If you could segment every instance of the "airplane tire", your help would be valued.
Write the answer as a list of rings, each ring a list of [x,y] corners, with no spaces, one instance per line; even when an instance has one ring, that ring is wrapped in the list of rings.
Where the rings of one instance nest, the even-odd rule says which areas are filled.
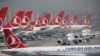
[[[63,41],[62,45],[70,45],[70,42],[68,41],[64,42]]]
[[[95,38],[93,37],[93,36],[89,38],[91,39]]]
[[[57,42],[57,43],[61,44],[62,42],[63,41],[59,39]]]
[[[57,41],[57,43],[61,43],[61,41]]]
[[[89,38],[92,39],[96,37],[96,35],[94,35]]]
[[[80,40],[79,39],[79,43],[82,43],[84,41]]]
[[[85,39],[84,42],[88,43],[89,41],[89,39]]]
[[[87,42],[89,42],[89,39],[87,39]]]

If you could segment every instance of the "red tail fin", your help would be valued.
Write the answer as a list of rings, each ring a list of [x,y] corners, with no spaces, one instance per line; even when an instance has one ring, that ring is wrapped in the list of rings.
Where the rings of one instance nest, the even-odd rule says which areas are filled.
[[[31,26],[34,26],[35,24],[35,22],[33,20],[31,23]]]
[[[23,44],[20,40],[12,31],[8,29],[4,29],[5,40],[6,40],[8,48],[11,48],[9,49],[14,48],[25,48],[27,46]]]
[[[29,31],[33,32],[35,26],[35,22],[33,21],[32,21],[30,26],[28,27],[30,28],[27,28],[23,31],[27,32],[31,32]]]
[[[61,18],[62,19],[64,15],[64,11],[61,11],[57,16]]]
[[[49,13],[45,15],[41,23],[42,26],[46,26],[49,22],[51,15],[50,13]]]
[[[73,25],[76,24],[76,23],[78,19],[78,15],[75,15],[71,21],[70,21],[69,25]]]
[[[9,7],[3,7],[0,11],[0,28],[2,28],[3,24],[4,21],[7,14],[8,8]]]
[[[34,11],[30,11],[26,12],[24,17],[22,18],[21,25],[23,26],[27,26],[29,23],[30,19],[32,15],[32,12]]]
[[[62,24],[61,23],[61,21],[64,15],[64,11],[61,11],[53,21],[51,24],[56,25]]]
[[[38,17],[35,23],[35,27],[40,27],[41,25],[42,17]]]
[[[66,15],[62,21],[61,25],[66,25],[68,23],[69,15]]]
[[[19,11],[12,19],[5,27],[8,28],[20,27],[21,23],[21,17],[22,19],[25,11]]]
[[[90,13],[89,15],[87,15],[85,19],[82,21],[81,25],[89,25],[89,22],[91,18],[91,17]]]
[[[28,31],[33,31],[34,27],[33,26],[29,27],[31,28],[25,29],[26,33]]]

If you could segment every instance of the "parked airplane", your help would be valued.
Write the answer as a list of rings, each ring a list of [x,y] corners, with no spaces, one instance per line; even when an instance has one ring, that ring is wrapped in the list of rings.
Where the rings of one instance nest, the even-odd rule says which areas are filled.
[[[45,29],[46,30],[51,30],[55,28],[62,27],[60,25],[61,23],[65,12],[63,11],[62,11],[59,13],[58,14],[54,20],[53,18],[53,20],[50,24],[49,23]]]
[[[90,14],[88,15],[87,15],[85,19],[81,22],[81,25],[89,25],[89,22],[91,18],[91,14]]]
[[[9,7],[2,7],[4,8],[0,9],[0,31],[2,31],[4,21],[7,14],[8,8]]]
[[[69,24],[67,23],[66,25],[62,25],[63,22],[59,22],[62,21],[64,20],[62,19],[60,20],[59,18],[59,21],[58,20],[59,24],[54,24],[53,22],[50,26],[49,24],[46,29],[49,30],[51,30],[55,28],[64,28],[69,30],[71,26],[71,29],[77,31],[77,30],[81,30],[87,28],[91,28],[91,25],[89,25],[89,22],[91,18],[91,17],[90,13],[89,16],[88,14],[84,20],[83,20],[81,24],[77,25],[79,24],[76,24],[76,23],[78,19],[78,15],[75,15],[71,21],[70,20]],[[65,16],[66,18],[66,22],[68,22],[68,19],[67,21],[68,17],[69,16]]]
[[[13,56],[18,55],[16,56],[23,55],[38,55],[36,56],[44,55],[48,55],[52,56],[53,54],[53,56],[68,55],[85,55],[86,56],[88,54],[100,54],[100,45],[86,45],[72,46],[49,46],[45,47],[47,46],[41,47],[28,47],[23,43],[22,43],[18,37],[9,29],[2,29],[4,30],[5,40],[7,43],[7,47],[10,49],[5,49],[0,52],[10,55],[15,55]]]
[[[42,27],[40,23],[42,21],[42,17],[38,17],[36,21],[34,22],[35,21],[31,22],[31,24],[30,28],[29,28],[25,30],[27,34],[28,33],[30,32],[31,34],[32,32],[35,33],[39,31],[41,31],[41,27]]]
[[[61,28],[65,28],[66,26],[67,30],[70,26],[72,26],[76,24],[78,19],[78,15],[73,16],[72,20],[68,23],[69,17],[69,15],[66,15],[63,19],[60,25]]]
[[[88,39],[86,40],[89,41],[89,40],[94,38],[98,35],[100,35],[100,33],[94,33],[89,29],[85,29],[80,32],[82,33],[81,36]]]
[[[40,22],[40,23],[43,28],[47,26],[49,23],[51,15],[50,13],[47,13],[44,17]]]
[[[21,21],[21,27],[24,28],[28,26],[30,22],[32,14],[33,11],[27,11]]]
[[[91,14],[87,15],[85,19],[84,19],[80,25],[75,24],[69,25],[64,26],[68,29],[70,29],[70,27],[74,30],[81,30],[85,28],[91,28],[91,26],[89,24],[90,18],[91,20],[91,15],[89,15]]]
[[[64,16],[64,17],[60,25],[63,26],[68,25],[69,15],[68,15]]]
[[[48,13],[43,17],[45,18],[40,17],[39,16],[35,22],[33,22],[35,21],[31,22],[30,28],[29,29],[25,29],[26,34],[29,33],[33,33],[31,32],[35,33],[39,31],[41,31],[42,28],[46,28],[49,22],[51,14],[49,13]]]
[[[69,25],[75,25],[77,23],[78,19],[78,15],[75,15],[75,17],[74,15],[72,19],[69,23]]]
[[[80,32],[82,33],[77,33],[71,32],[67,34],[65,39],[60,39],[59,38],[57,42],[60,44],[63,44],[63,40],[65,41],[66,39],[66,43],[70,44],[68,43],[71,42],[72,42],[76,44],[83,42],[87,42],[91,41],[89,40],[94,38],[98,35],[100,35],[100,33],[94,33],[90,31],[92,30],[88,29],[85,29]]]
[[[23,18],[25,11],[18,11],[16,14],[7,25],[4,26],[4,28],[16,29],[20,28],[21,24],[21,19]]]
[[[53,18],[53,22],[52,20],[51,25],[59,25],[61,22],[63,18],[65,12],[63,11],[62,11],[59,13],[58,14],[54,20]]]

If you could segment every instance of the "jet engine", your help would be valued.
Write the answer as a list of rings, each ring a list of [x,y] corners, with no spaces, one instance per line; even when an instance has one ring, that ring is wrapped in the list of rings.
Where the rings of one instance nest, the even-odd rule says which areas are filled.
[[[81,31],[82,35],[82,37],[85,37],[89,39],[93,39],[96,35],[95,34],[91,34],[91,30],[89,29],[85,29]]]
[[[64,44],[68,45],[72,43],[77,44],[82,42],[83,41],[81,37],[80,39],[80,36],[76,34],[72,33],[69,33],[67,34],[65,39],[58,39],[57,43],[64,45]]]
[[[83,37],[84,36],[85,37],[89,35],[87,34],[91,34],[91,30],[89,29],[85,29],[81,31]]]
[[[70,33],[66,35],[67,37],[67,39],[69,42],[73,42],[75,44],[81,43],[83,41],[81,37],[80,39],[80,36],[78,34],[72,33]]]

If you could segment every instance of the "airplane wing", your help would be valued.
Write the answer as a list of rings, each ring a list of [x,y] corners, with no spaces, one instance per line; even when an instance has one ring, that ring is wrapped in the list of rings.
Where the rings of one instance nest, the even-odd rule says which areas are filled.
[[[100,35],[100,33],[96,33],[96,35]]]
[[[94,34],[88,34],[88,38],[89,37],[93,38],[98,36],[99,34],[100,36],[100,33],[96,33]]]
[[[18,53],[17,51],[12,51],[2,50],[1,53],[4,53],[10,55],[14,55]]]
[[[67,53],[63,54],[62,52],[62,54],[56,53],[58,54],[53,53],[55,54],[51,53],[53,54],[44,54],[48,56],[54,56],[52,55],[57,56],[86,56],[86,54],[80,54],[82,53],[78,54]]]

